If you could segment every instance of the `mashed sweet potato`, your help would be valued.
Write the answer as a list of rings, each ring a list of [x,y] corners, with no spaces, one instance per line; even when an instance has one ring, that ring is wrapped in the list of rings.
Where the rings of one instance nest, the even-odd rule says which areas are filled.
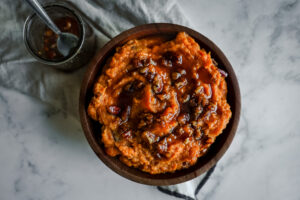
[[[129,166],[135,167],[152,174],[171,172],[194,165],[199,157],[203,155],[227,125],[231,116],[231,111],[226,99],[227,87],[225,80],[226,73],[218,68],[216,63],[204,49],[200,49],[199,45],[186,33],[180,32],[174,40],[168,41],[162,37],[154,37],[130,41],[116,49],[116,53],[107,62],[103,69],[102,73],[94,85],[94,94],[88,108],[89,116],[102,124],[102,141],[109,156],[118,156],[120,160]]]

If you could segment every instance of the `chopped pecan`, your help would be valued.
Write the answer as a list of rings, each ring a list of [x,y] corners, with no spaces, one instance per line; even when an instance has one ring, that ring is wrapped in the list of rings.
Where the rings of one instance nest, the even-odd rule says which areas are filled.
[[[142,134],[142,136],[143,140],[147,142],[148,144],[152,144],[158,141],[159,139],[159,137],[158,137],[151,132],[149,131],[144,131]]]
[[[181,73],[177,72],[172,72],[171,75],[172,79],[175,80],[179,79],[181,77]]]
[[[149,70],[149,68],[147,67],[143,67],[139,69],[139,72],[142,74],[147,74]]]
[[[184,114],[180,114],[177,119],[179,123],[179,124],[183,125],[184,123],[185,125],[188,120],[189,122],[190,116],[188,113],[182,113]]]
[[[128,106],[126,106],[125,110],[122,112],[121,117],[122,121],[127,122],[129,118],[130,114],[131,108],[128,104]]]
[[[218,69],[219,73],[220,71],[221,76],[226,77],[228,76],[228,73],[223,70],[219,68]]]
[[[112,105],[114,106],[109,106],[107,109],[110,114],[116,115],[120,113],[121,109],[120,107],[116,106]]]
[[[181,80],[175,83],[176,88],[179,89],[180,89],[186,85],[187,85],[187,81],[188,80],[185,79]]]
[[[189,101],[190,99],[190,95],[188,94],[184,94],[183,99],[182,97],[182,102],[185,103]]]
[[[203,93],[204,89],[203,86],[197,86],[194,92],[195,94],[199,94]]]
[[[160,75],[156,75],[154,78],[152,88],[155,93],[159,93],[162,92],[163,88],[163,83],[162,79]]]
[[[163,54],[162,62],[162,66],[163,65],[166,67],[171,67],[175,64],[176,65],[181,65],[182,63],[182,55],[180,55],[174,52],[169,51]]]
[[[127,131],[121,133],[122,137],[127,139],[132,138],[132,131],[131,130],[127,130]]]

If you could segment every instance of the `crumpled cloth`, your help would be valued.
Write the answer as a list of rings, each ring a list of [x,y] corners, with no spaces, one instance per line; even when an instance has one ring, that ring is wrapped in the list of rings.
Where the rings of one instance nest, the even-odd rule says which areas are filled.
[[[16,90],[20,92],[37,98],[44,102],[61,109],[79,119],[78,108],[79,91],[82,79],[86,69],[86,66],[72,72],[67,73],[56,69],[51,66],[42,64],[35,60],[27,51],[24,44],[22,34],[24,21],[32,12],[27,4],[23,1],[18,1],[2,0],[0,4],[0,19],[1,23],[0,28],[0,86]],[[78,0],[72,0],[71,2],[82,14],[85,21],[91,25],[97,37],[97,43],[98,49],[115,36],[123,31],[138,25],[157,22],[169,22],[188,26],[189,24],[177,4],[176,0],[158,0],[154,1],[150,0],[139,1],[135,0],[88,0],[84,1]],[[161,191],[179,197],[187,199],[195,199],[197,186],[199,190],[199,183],[203,185],[203,179],[208,176],[205,174],[191,181],[173,186],[157,187]],[[49,3],[49,1],[39,1],[42,3]]]

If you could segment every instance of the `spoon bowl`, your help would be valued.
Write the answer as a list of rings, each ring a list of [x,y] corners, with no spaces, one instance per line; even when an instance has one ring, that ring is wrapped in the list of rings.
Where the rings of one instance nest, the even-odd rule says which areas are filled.
[[[77,47],[79,39],[76,35],[69,33],[65,32],[61,32],[58,36],[57,42],[57,46],[58,50],[62,55],[66,57],[67,56]]]

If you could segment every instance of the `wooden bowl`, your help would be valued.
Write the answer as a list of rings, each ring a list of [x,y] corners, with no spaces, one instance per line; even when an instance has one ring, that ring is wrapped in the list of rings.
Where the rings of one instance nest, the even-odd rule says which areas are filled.
[[[179,25],[163,23],[158,23],[154,24],[149,24],[138,26],[123,32],[114,38],[103,47],[91,63],[87,70],[82,83],[80,97],[79,107],[81,122],[85,135],[90,145],[99,158],[110,168],[117,173],[122,176],[133,181],[150,185],[169,185],[181,183],[192,179],[200,175],[210,169],[220,159],[231,144],[237,128],[239,120],[241,107],[240,92],[237,79],[232,67],[226,57],[218,47],[210,40],[201,34],[189,28]],[[108,58],[114,54],[116,47],[120,46],[132,39],[142,38],[155,35],[162,35],[170,38],[174,38],[178,32],[186,32],[198,42],[201,48],[211,52],[212,57],[218,62],[220,68],[226,71],[229,75],[226,79],[228,87],[228,94],[227,99],[231,107],[232,117],[226,128],[221,135],[219,135],[206,154],[198,159],[197,163],[189,168],[177,171],[173,173],[169,173],[153,175],[143,172],[138,169],[125,165],[117,158],[108,156],[105,152],[103,144],[101,142],[101,125],[89,117],[87,113],[87,107],[93,95],[92,89],[97,77],[101,74],[101,70]]]

